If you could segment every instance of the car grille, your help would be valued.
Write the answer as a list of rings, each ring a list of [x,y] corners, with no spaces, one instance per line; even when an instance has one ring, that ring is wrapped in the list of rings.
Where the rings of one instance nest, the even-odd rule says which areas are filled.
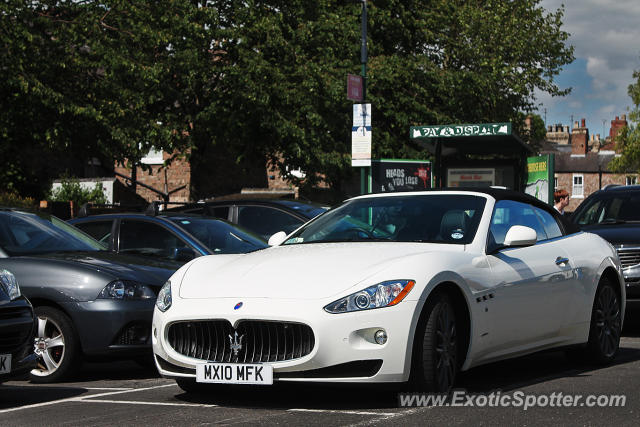
[[[626,248],[619,247],[621,248],[617,248],[618,257],[619,257],[621,264],[623,268],[627,268],[635,265],[640,264],[640,247]]]
[[[289,322],[259,321],[250,320],[240,322],[235,330],[227,320],[201,320],[195,321],[176,322],[170,325],[168,331],[168,338],[169,344],[176,352],[189,357],[215,362],[248,363],[286,361],[299,358],[309,354],[314,346],[314,334],[310,327],[304,324]]]
[[[0,309],[0,352],[11,352],[24,343],[30,338],[34,327],[33,315],[30,307],[4,307]]]

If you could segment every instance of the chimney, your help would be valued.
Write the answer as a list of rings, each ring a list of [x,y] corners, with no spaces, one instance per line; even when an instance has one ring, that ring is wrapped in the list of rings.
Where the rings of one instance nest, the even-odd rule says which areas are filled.
[[[622,121],[626,121],[626,114],[623,114],[622,117]]]
[[[581,155],[586,155],[589,149],[588,145],[589,139],[589,132],[585,125],[585,119],[582,119],[582,127],[578,127],[578,122],[575,123],[576,127],[573,131],[571,136],[572,154]]]
[[[582,118],[581,121],[581,127],[584,128],[586,127],[586,122],[585,118]]]

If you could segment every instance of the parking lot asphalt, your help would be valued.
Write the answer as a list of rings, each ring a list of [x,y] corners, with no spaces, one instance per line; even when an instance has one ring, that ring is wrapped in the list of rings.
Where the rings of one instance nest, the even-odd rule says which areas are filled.
[[[39,385],[24,381],[12,381],[0,385],[0,425],[72,425],[92,426],[115,425],[206,425],[210,424],[325,425],[421,425],[434,423],[452,425],[497,425],[509,424],[532,425],[639,425],[640,419],[640,327],[625,328],[618,358],[612,366],[597,367],[568,360],[562,352],[548,352],[478,367],[461,374],[457,388],[476,400],[472,406],[458,406],[399,407],[398,390],[375,386],[348,386],[297,384],[278,384],[268,387],[231,387],[212,390],[210,394],[192,395],[185,393],[171,380],[160,378],[153,368],[144,368],[132,362],[122,362],[85,364],[73,381],[47,385]],[[492,405],[488,398],[494,396],[530,396],[546,406],[537,406],[526,409],[521,405],[502,407]],[[584,401],[589,395],[598,396],[624,395],[624,406],[606,407],[589,407]],[[538,396],[554,396],[583,396],[576,406],[561,406]],[[461,399],[458,404],[470,405],[469,398]]]

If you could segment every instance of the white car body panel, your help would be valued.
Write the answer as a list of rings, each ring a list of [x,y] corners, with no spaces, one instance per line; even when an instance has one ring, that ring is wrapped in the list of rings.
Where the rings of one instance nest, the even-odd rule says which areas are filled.
[[[592,305],[598,283],[606,269],[612,269],[618,277],[624,307],[624,289],[620,266],[615,250],[600,237],[587,233],[577,233],[519,248],[508,248],[495,253],[486,253],[488,231],[495,199],[484,193],[439,192],[439,194],[470,194],[486,198],[487,202],[474,239],[467,245],[453,244],[393,242],[356,242],[283,245],[244,255],[216,255],[197,258],[181,268],[170,278],[173,304],[165,313],[155,308],[152,339],[155,356],[185,371],[169,370],[157,363],[158,371],[165,377],[194,377],[190,370],[203,361],[179,354],[169,345],[167,332],[169,324],[190,320],[227,319],[234,328],[241,319],[304,323],[312,328],[315,340],[312,352],[302,358],[272,363],[276,380],[287,381],[374,382],[400,382],[409,380],[414,334],[421,311],[434,289],[445,284],[454,285],[465,298],[470,321],[468,350],[462,369],[553,347],[585,343],[588,337]],[[383,281],[413,279],[417,283],[402,302],[395,306],[331,315],[322,308],[343,297]],[[312,378],[298,377],[278,378],[278,374],[309,371],[355,361],[381,359],[383,364],[374,376]],[[374,343],[373,334],[380,329],[387,331],[388,341],[383,345]],[[567,262],[556,264],[557,258],[566,258]],[[399,193],[385,196],[410,195],[414,193]],[[242,301],[242,308],[235,308]]]

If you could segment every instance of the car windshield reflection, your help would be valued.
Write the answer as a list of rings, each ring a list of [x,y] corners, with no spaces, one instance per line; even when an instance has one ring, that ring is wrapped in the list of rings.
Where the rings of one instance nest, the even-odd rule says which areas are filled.
[[[170,218],[172,221],[180,226],[206,246],[215,254],[238,254],[251,252],[268,247],[267,243],[259,237],[241,228],[216,219],[206,218]]]
[[[485,198],[479,196],[455,194],[447,195],[426,195],[416,196],[370,197],[348,201],[343,205],[326,213],[297,231],[284,244],[347,242],[368,241],[450,243],[451,244],[468,244],[473,240],[486,202]]]
[[[54,252],[96,251],[105,250],[104,246],[79,230],[52,216],[46,215],[39,215],[31,213],[14,211],[0,211],[0,247],[10,256],[31,255]]]

